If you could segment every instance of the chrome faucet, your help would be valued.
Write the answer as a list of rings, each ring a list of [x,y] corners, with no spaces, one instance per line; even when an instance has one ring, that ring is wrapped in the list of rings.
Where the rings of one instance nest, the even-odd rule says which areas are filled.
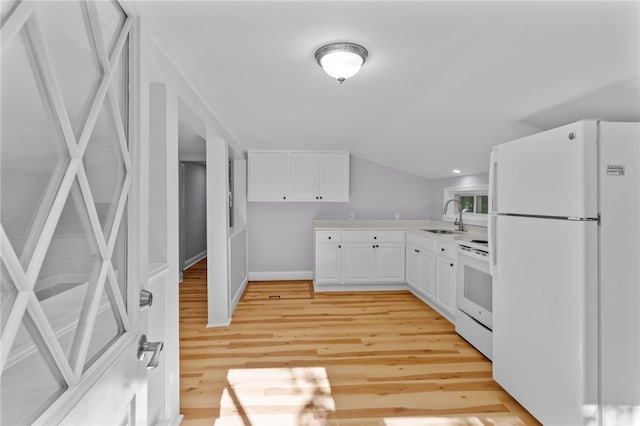
[[[455,198],[451,199],[449,199],[444,206],[443,213],[445,216],[447,211],[448,205],[452,202],[453,202],[457,203],[459,212],[459,217],[454,222],[454,224],[458,225],[458,231],[464,231],[463,220],[462,216],[463,212],[463,210],[461,204],[459,200]]]

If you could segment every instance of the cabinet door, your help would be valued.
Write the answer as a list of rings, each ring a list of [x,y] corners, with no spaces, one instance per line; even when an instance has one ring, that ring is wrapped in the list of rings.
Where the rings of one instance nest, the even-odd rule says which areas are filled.
[[[375,280],[381,282],[405,282],[405,263],[404,259],[405,251],[403,244],[378,244],[375,249],[376,256],[375,263],[376,271],[375,276]]]
[[[421,279],[422,258],[420,254],[420,250],[414,246],[407,246],[406,251],[406,280],[409,285],[417,289],[421,287],[422,277]]]
[[[297,201],[307,201],[319,199],[320,194],[318,188],[318,154],[304,153],[291,153],[291,171],[290,175],[291,199]]]
[[[435,256],[432,251],[425,250],[421,250],[421,254],[420,258],[421,264],[421,276],[420,287],[424,293],[431,297],[435,299]]]
[[[337,283],[341,282],[341,255],[341,245],[337,244],[318,244],[316,251],[316,262],[315,277],[316,283]]]
[[[349,202],[349,153],[327,153],[317,155],[318,165],[318,194],[323,201],[334,201]]]
[[[289,153],[285,152],[249,152],[248,157],[248,201],[284,201],[288,199],[289,195]]]
[[[455,262],[451,259],[440,256],[439,255],[436,259],[436,294],[437,302],[445,309],[451,313],[453,313],[455,304],[454,293],[454,280]]]
[[[343,279],[345,283],[357,283],[362,282],[369,283],[374,281],[374,249],[372,244],[364,243],[352,243],[343,245]]]

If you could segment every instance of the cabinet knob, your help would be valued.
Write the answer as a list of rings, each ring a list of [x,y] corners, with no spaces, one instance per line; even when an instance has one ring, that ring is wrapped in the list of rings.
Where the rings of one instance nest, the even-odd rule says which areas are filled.
[[[375,245],[376,248],[379,248],[379,245]]]
[[[283,200],[286,200],[286,196],[283,196]]]
[[[317,200],[320,198],[317,196],[314,198]]]
[[[338,245],[338,248],[341,248],[341,245]]]
[[[321,199],[323,199],[323,196],[318,197]]]
[[[374,236],[373,238],[374,240],[377,239],[377,236]]]
[[[330,236],[327,238],[330,240],[333,238]]]
[[[441,252],[444,252],[445,250],[445,248],[441,248]]]
[[[413,250],[417,253],[420,253],[420,250],[416,249]]]
[[[455,265],[452,263],[450,263],[450,267],[453,267]]]

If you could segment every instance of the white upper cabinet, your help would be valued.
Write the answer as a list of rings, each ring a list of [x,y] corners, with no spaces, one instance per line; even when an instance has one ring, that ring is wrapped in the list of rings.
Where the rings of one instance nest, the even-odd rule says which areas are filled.
[[[286,201],[289,197],[289,152],[249,152],[248,157],[248,201]]]
[[[307,153],[292,153],[290,158],[291,162],[290,175],[290,180],[291,194],[296,200],[305,201],[319,200],[319,194],[318,187],[319,183],[318,174],[318,158],[319,154]]]
[[[249,192],[248,201],[282,201],[349,202],[349,152],[277,151],[249,151]]]
[[[345,202],[349,201],[349,153],[326,153],[324,154],[319,154],[317,158],[318,182],[317,191],[321,201]]]

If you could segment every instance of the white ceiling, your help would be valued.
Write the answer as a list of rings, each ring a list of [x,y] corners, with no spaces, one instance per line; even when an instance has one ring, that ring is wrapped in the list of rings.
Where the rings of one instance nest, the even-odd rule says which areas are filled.
[[[353,155],[428,178],[448,177],[456,167],[466,174],[487,172],[491,145],[584,118],[640,122],[640,10],[638,1],[615,2],[611,1],[530,2],[514,1],[408,1],[146,1],[137,4],[155,38],[242,146],[248,149],[334,149],[351,151]],[[350,41],[364,45],[371,54],[359,74],[341,85],[324,74],[314,60],[314,50],[331,41]]]

